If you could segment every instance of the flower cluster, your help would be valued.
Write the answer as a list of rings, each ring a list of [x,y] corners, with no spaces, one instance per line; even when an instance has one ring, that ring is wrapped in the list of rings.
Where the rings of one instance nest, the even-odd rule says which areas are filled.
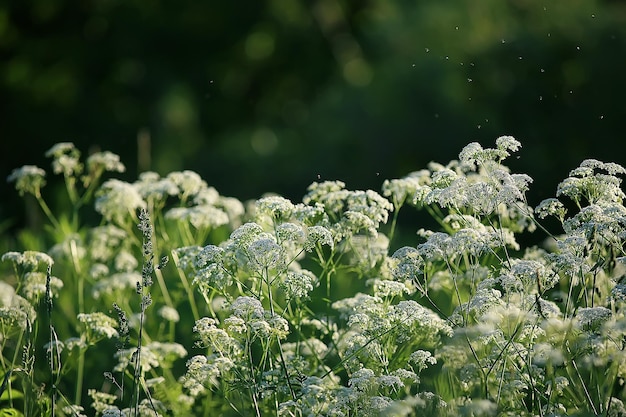
[[[98,184],[104,173],[125,170],[117,155],[102,151],[82,161],[72,143],[57,144],[48,151],[54,174],[62,174],[75,216],[91,201],[102,221],[89,228],[78,217],[53,215],[41,195],[46,172],[30,165],[14,171],[9,178],[19,192],[33,194],[51,223],[49,251],[9,251],[1,259],[11,272],[0,284],[0,363],[7,378],[2,404],[36,398],[39,375],[51,375],[53,391],[77,382],[75,396],[51,394],[64,400],[54,410],[61,415],[84,415],[90,406],[98,416],[219,414],[224,415],[337,416],[486,415],[511,416],[624,415],[626,367],[626,211],[621,179],[626,169],[616,164],[587,159],[557,186],[556,195],[531,208],[525,198],[533,179],[510,171],[504,162],[522,146],[511,136],[501,136],[490,149],[471,142],[448,165],[433,163],[400,179],[384,180],[381,191],[349,189],[341,180],[312,183],[299,203],[278,195],[266,195],[246,205],[218,193],[195,172],[143,173],[135,183],[109,178]],[[394,237],[400,210],[426,210],[440,227]],[[43,298],[46,307],[49,335],[42,345],[46,360],[38,359],[37,311]],[[522,247],[520,235],[540,230],[548,235],[540,246]],[[96,356],[99,369],[108,369],[101,377],[90,373]],[[81,393],[88,392],[91,404],[82,402]],[[117,339],[117,350],[110,352],[110,340]]]

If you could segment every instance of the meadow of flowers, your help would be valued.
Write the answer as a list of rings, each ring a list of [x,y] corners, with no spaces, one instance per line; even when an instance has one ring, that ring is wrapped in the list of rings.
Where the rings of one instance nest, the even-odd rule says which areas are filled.
[[[60,143],[48,150],[53,173],[64,178],[65,198],[55,195],[55,213],[45,199],[46,171],[33,165],[15,169],[8,179],[25,199],[35,201],[48,222],[43,232],[24,231],[20,240],[27,250],[3,253],[0,291],[0,416],[626,416],[626,315],[626,211],[620,177],[626,170],[617,164],[586,159],[559,184],[554,196],[531,208],[524,195],[532,184],[530,176],[510,172],[504,162],[522,146],[513,137],[499,137],[491,149],[471,142],[447,165],[434,163],[403,178],[385,180],[380,191],[349,190],[340,180],[310,184],[300,203],[272,194],[247,203],[221,195],[194,172],[144,173],[133,183],[113,178],[125,169],[118,156],[105,151],[84,157],[71,143]],[[438,223],[436,230],[405,231],[416,243],[405,247],[395,242],[400,211],[424,210]],[[521,247],[519,236],[531,232],[546,237],[540,246]]]

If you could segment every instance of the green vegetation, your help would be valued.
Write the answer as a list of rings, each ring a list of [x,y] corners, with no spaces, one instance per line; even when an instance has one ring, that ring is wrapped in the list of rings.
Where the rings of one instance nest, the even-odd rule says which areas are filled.
[[[9,267],[0,280],[0,415],[5,416],[273,415],[288,416],[509,416],[624,416],[626,365],[626,296],[625,269],[626,211],[620,177],[626,172],[619,164],[586,159],[558,185],[556,195],[531,208],[525,197],[533,181],[530,176],[512,172],[504,162],[522,146],[514,137],[502,136],[491,149],[472,141],[449,164],[432,163],[403,177],[383,181],[381,191],[348,189],[342,181],[313,182],[299,203],[272,193],[248,203],[222,195],[193,171],[175,171],[163,176],[147,171],[130,183],[110,176],[126,169],[116,154],[98,151],[84,159],[73,143],[59,143],[48,151],[54,173],[63,176],[67,197],[62,210],[52,210],[41,192],[46,180],[45,170],[31,165],[13,170],[8,179],[21,195],[36,202],[47,219],[45,231],[25,232],[20,239],[32,247],[2,254],[3,266]],[[437,223],[435,230],[419,229],[413,244],[396,243],[402,213],[426,211]],[[524,247],[517,238],[531,232],[545,236],[543,245]]]

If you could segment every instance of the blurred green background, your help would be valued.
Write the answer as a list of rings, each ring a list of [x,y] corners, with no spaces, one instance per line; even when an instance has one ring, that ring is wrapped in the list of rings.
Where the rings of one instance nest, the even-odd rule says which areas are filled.
[[[153,170],[163,175],[173,170],[192,169],[223,194],[246,200],[273,191],[299,202],[307,186],[315,180],[340,179],[351,189],[380,189],[383,179],[400,177],[434,160],[445,163],[456,157],[463,146],[473,140],[490,147],[499,135],[514,135],[524,146],[510,164],[515,171],[528,173],[536,180],[529,195],[531,205],[553,195],[557,183],[585,157],[626,164],[624,128],[626,123],[626,2],[603,0],[419,0],[324,0],[214,1],[184,0],[5,0],[0,7],[0,215],[2,231],[14,231],[26,224],[24,205],[5,179],[13,168],[32,163],[46,169],[53,183],[49,162],[42,154],[56,142],[71,141],[86,154],[91,150],[109,150],[120,155],[129,169],[124,178],[132,182],[140,171]]]

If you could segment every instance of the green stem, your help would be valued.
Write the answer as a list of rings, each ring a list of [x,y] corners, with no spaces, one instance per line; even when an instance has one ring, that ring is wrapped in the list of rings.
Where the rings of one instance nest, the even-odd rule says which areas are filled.
[[[36,194],[35,193],[35,197],[41,208],[44,213],[57,231],[61,231],[61,225],[53,214],[38,190]]]

